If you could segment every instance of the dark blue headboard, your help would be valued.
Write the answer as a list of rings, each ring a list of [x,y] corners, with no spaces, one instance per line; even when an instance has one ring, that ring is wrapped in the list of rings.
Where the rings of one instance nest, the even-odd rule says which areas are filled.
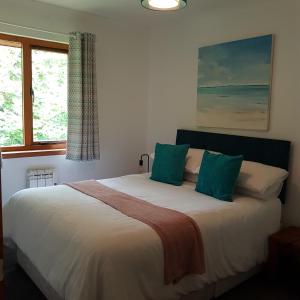
[[[237,155],[242,154],[245,160],[254,161],[288,170],[289,165],[290,147],[290,141],[241,136],[205,132],[180,129],[177,132],[176,144],[189,144],[191,148],[199,148],[219,152],[230,155]],[[286,186],[286,182],[279,197],[283,204],[285,202]]]

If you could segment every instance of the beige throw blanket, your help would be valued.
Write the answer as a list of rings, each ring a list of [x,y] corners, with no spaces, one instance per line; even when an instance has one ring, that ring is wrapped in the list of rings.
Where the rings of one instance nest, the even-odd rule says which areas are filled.
[[[186,275],[191,274],[201,274],[205,272],[204,255],[204,251],[200,229],[194,220],[190,217],[180,212],[170,209],[154,205],[145,201],[115,190],[93,180],[66,184],[69,186],[85,194],[95,198],[118,210],[129,217],[136,219],[150,226],[160,237],[162,242],[164,254],[164,272],[165,284],[176,283]]]

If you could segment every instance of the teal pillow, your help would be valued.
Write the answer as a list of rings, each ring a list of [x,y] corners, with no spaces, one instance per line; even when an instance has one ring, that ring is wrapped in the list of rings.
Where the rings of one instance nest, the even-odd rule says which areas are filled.
[[[232,195],[233,195],[237,179],[239,175],[241,166],[243,159],[243,155],[236,156],[232,156],[220,154],[215,154],[205,151],[202,161],[199,174],[198,179],[196,186],[196,191],[207,195],[211,196],[220,200],[228,201],[232,201]]]
[[[183,181],[183,177],[186,160],[186,156],[190,145],[183,144],[185,145],[177,145],[161,144],[157,143],[155,149],[155,155],[153,164],[152,169],[152,173],[150,179],[161,182],[176,185],[181,185]]]

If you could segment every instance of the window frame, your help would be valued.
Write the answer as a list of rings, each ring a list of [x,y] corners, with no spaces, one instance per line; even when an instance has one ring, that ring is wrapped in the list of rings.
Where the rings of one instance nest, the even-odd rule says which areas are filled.
[[[34,142],[33,137],[33,113],[31,89],[32,87],[32,59],[31,55],[33,49],[46,50],[55,52],[68,53],[69,46],[67,44],[25,37],[4,34],[0,33],[0,40],[3,40],[20,43],[22,44],[22,58],[23,64],[22,69],[23,81],[22,85],[23,91],[22,90],[23,98],[23,125],[24,145],[18,146],[5,146],[1,147],[2,154],[3,158],[30,157],[35,156],[58,155],[65,154],[66,145],[66,141],[58,141]]]

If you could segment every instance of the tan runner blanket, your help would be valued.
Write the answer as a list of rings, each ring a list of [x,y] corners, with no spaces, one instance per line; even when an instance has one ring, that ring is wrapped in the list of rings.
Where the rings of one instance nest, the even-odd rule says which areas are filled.
[[[162,242],[164,254],[164,276],[165,284],[176,283],[186,275],[191,274],[201,274],[205,272],[204,251],[200,229],[194,220],[190,217],[180,212],[170,209],[161,207],[129,195],[110,188],[94,180],[90,180],[72,183],[68,183],[67,185],[85,194],[95,198],[101,201],[124,214],[148,225],[158,234]]]

